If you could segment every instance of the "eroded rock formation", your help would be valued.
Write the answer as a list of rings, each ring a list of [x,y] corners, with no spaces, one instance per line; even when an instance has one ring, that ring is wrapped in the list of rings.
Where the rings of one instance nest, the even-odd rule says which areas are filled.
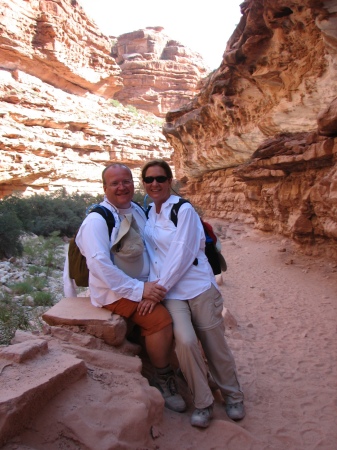
[[[142,361],[130,352],[106,345],[96,338],[63,329],[54,327],[53,334],[36,336],[18,331],[13,341],[13,345],[0,349],[0,370],[2,386],[0,398],[1,413],[0,420],[0,445],[3,449],[5,444],[12,439],[5,448],[33,448],[36,435],[44,448],[57,448],[65,445],[71,448],[105,449],[150,447],[152,441],[151,430],[162,421],[164,401],[157,389],[149,386],[148,381],[141,375]]]
[[[200,89],[200,81],[209,71],[200,55],[190,50],[177,41],[171,39],[163,33],[163,27],[149,27],[149,28],[136,31],[119,36],[116,44],[113,49],[112,55],[116,58],[117,63],[121,65],[124,87],[113,96],[124,104],[129,104],[143,110],[151,112],[160,117],[164,117],[167,111],[178,108],[190,100]]]
[[[277,3],[267,0],[247,0],[241,4],[243,17],[228,43],[221,66],[211,76],[200,94],[182,108],[167,114],[164,134],[175,149],[174,160],[178,178],[185,182],[185,194],[209,216],[243,220],[255,224],[259,229],[282,233],[306,244],[313,250],[312,243],[325,245],[315,246],[315,251],[323,250],[337,258],[337,171],[336,164],[337,142],[336,114],[337,78],[337,1],[311,1],[302,2],[286,0]]]
[[[161,133],[161,121],[152,112],[162,116],[173,105],[180,105],[195,94],[198,82],[206,72],[200,57],[179,44],[175,44],[158,29],[146,31],[146,40],[133,39],[143,30],[129,36],[124,35],[118,40],[116,57],[122,68],[118,65],[111,52],[116,39],[104,36],[75,0],[44,1],[4,0],[0,5],[0,157],[1,161],[0,198],[15,192],[30,194],[36,192],[52,192],[64,187],[68,192],[81,191],[102,194],[101,179],[102,168],[112,161],[127,163],[133,171],[138,187],[140,168],[146,160],[159,157],[171,161],[172,148]],[[125,94],[130,88],[130,75],[144,86],[145,90],[130,93],[130,101],[124,96],[125,107],[109,101],[126,83]],[[137,52],[137,56],[120,54],[122,45]],[[144,109],[144,113],[131,109],[128,104]]]
[[[83,95],[89,92],[98,94],[109,99],[114,93],[122,87],[121,69],[110,55],[111,47],[111,40],[100,32],[94,23],[87,18],[82,8],[75,2],[63,0],[59,1],[43,0],[24,1],[18,0],[3,0],[0,5],[0,63],[1,69],[11,71],[20,70],[67,92],[79,95]]]
[[[108,101],[92,94],[81,97],[53,87],[17,69],[14,73],[0,69],[0,102],[1,112],[0,133],[1,137],[0,146],[1,168],[0,197],[16,192],[22,192],[26,194],[57,191],[64,187],[68,192],[87,192],[102,194],[101,174],[103,169],[111,160],[128,164],[133,171],[137,187],[139,183],[140,168],[148,158],[160,157],[170,160],[172,149],[163,136],[156,117],[132,112],[121,106],[115,107]]]

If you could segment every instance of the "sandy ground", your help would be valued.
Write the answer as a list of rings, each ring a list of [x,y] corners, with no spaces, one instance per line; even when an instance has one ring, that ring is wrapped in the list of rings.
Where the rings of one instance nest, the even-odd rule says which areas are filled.
[[[228,271],[223,274],[223,284],[221,288],[226,306],[236,319],[239,327],[226,331],[228,342],[235,356],[240,380],[245,394],[246,416],[242,421],[234,423],[226,416],[220,396],[216,393],[215,417],[207,430],[194,429],[189,424],[189,417],[194,408],[191,404],[187,413],[182,415],[165,411],[165,424],[157,441],[159,449],[222,449],[315,450],[337,450],[337,344],[336,335],[337,313],[337,263],[301,255],[290,241],[235,224],[226,226],[222,221],[212,221],[222,229],[222,249],[228,263]]]
[[[162,422],[151,430],[153,438],[150,447],[139,446],[136,450],[251,450],[337,450],[337,343],[336,339],[337,307],[337,263],[302,255],[290,241],[254,230],[246,226],[213,220],[221,234],[223,253],[228,263],[228,271],[224,273],[221,288],[225,305],[237,321],[238,325],[226,330],[227,340],[235,356],[240,380],[244,391],[247,415],[241,422],[233,422],[226,415],[219,392],[215,392],[215,415],[208,429],[191,428],[189,421],[193,408],[188,390],[183,381],[179,381],[181,391],[188,403],[188,411],[182,415],[165,409]],[[83,423],[91,423],[96,410],[79,403],[82,397],[71,388],[52,404],[29,432],[20,439],[15,439],[5,449],[20,450],[88,449],[88,445],[82,445],[66,436],[56,436],[57,427],[62,420],[57,414],[58,408],[66,418],[71,416],[73,410],[88,412]],[[110,406],[105,397],[105,412],[101,419],[104,426],[118,419],[118,404]],[[90,377],[79,384],[89,396],[100,398],[101,392],[89,389],[97,389]],[[106,383],[104,392],[113,397],[115,385]],[[91,450],[103,448],[99,442]],[[69,412],[64,405],[60,401],[66,401]],[[96,408],[102,409],[102,401]],[[79,422],[82,416],[73,419]],[[53,432],[56,437],[50,441]],[[106,435],[106,428],[101,432]]]

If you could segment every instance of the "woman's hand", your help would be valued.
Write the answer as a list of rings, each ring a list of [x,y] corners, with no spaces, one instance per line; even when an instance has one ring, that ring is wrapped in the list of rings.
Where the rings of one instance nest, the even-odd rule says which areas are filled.
[[[159,284],[158,285],[158,280],[150,282],[145,282],[144,285],[143,295],[143,299],[150,300],[154,302],[159,302],[163,300],[167,291],[164,287]]]
[[[140,301],[138,305],[137,310],[140,315],[146,315],[147,313],[151,313],[154,309],[155,307],[158,303],[154,301],[144,299]]]

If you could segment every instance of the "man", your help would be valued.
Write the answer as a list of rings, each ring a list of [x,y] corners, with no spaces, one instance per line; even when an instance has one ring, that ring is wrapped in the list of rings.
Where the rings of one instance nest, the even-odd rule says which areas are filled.
[[[86,258],[89,274],[89,285],[91,302],[94,306],[107,308],[113,313],[129,319],[140,327],[142,336],[144,336],[146,349],[150,360],[156,370],[156,376],[151,384],[159,389],[165,400],[165,406],[174,411],[181,412],[186,408],[185,402],[177,392],[173,371],[169,363],[173,340],[172,321],[171,316],[161,302],[165,296],[166,291],[157,281],[151,282],[147,281],[149,273],[149,261],[145,245],[141,264],[131,256],[129,263],[134,272],[133,279],[117,266],[114,256],[111,250],[118,236],[121,223],[130,213],[135,220],[142,236],[146,221],[146,217],[141,207],[131,202],[134,194],[134,187],[131,170],[125,165],[117,163],[110,165],[103,170],[102,176],[104,193],[104,200],[101,204],[113,213],[115,222],[110,241],[105,220],[100,214],[93,212],[88,215],[82,224],[76,236],[76,242],[81,252]],[[64,274],[64,288],[66,297],[76,296],[76,290],[73,281],[69,277],[68,259],[66,259]]]

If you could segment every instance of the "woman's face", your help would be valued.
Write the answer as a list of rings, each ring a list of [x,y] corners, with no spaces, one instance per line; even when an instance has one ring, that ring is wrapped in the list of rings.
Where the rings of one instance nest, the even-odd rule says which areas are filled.
[[[168,199],[170,195],[170,191],[172,180],[168,178],[163,168],[159,166],[152,166],[147,169],[144,177],[143,184],[147,194],[151,197],[155,204],[162,204]]]

